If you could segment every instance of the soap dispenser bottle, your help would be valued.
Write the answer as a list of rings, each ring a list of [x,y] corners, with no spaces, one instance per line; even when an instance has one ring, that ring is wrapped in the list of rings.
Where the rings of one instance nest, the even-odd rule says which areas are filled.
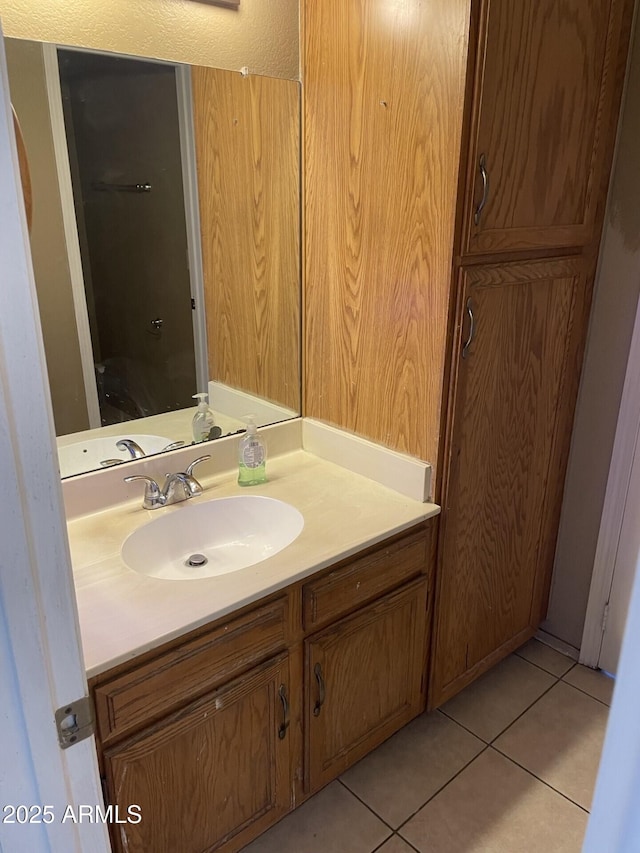
[[[192,433],[195,442],[200,442],[208,440],[212,436],[211,434],[215,427],[214,415],[207,403],[207,393],[193,394],[193,398],[199,400],[197,410],[192,420]]]
[[[260,484],[266,482],[266,448],[257,433],[254,415],[247,415],[246,419],[248,424],[246,432],[239,443],[239,467],[238,484],[242,486],[248,486]]]

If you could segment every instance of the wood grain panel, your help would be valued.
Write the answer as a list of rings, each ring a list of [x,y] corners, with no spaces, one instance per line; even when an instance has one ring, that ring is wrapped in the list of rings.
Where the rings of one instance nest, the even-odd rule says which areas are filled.
[[[632,4],[622,0],[492,0],[484,3],[480,29],[472,139],[467,170],[467,202],[464,220],[466,253],[553,248],[585,245],[592,239],[603,170],[608,173],[608,155],[615,128],[620,91],[620,60],[625,58]],[[484,154],[489,178],[488,197],[478,225],[472,217],[483,195],[478,163]]]
[[[372,553],[337,567],[320,578],[311,581],[303,586],[303,614],[305,631],[317,628],[372,600],[413,577],[429,570],[430,540],[434,533],[434,524],[427,529],[395,542]]]
[[[353,431],[381,443],[436,463],[449,299],[452,248],[470,4],[467,0],[407,0],[399,5],[365,0],[325,0],[304,3],[305,301],[305,414]]]
[[[472,268],[461,273],[464,286],[463,307],[471,299],[475,328],[467,359],[459,359],[449,481],[441,531],[442,543],[437,592],[431,704],[438,704],[466,683],[465,674],[478,671],[498,648],[508,649],[514,637],[524,638],[537,627],[532,609],[540,573],[550,572],[545,545],[547,490],[557,477],[555,453],[558,423],[566,429],[565,407],[573,408],[573,398],[565,397],[567,364],[572,336],[573,312],[578,284],[584,282],[579,258],[559,261]]]
[[[417,715],[423,708],[422,684],[426,627],[427,578],[423,578],[406,586],[311,637],[306,643],[306,718],[309,791],[314,791],[323,786]],[[316,665],[324,682],[324,701],[318,713],[313,712],[320,695]]]
[[[13,107],[12,109],[14,129],[16,140],[19,168],[27,222],[29,231],[31,232],[33,203],[31,179],[28,158],[23,136],[19,121]]]
[[[111,827],[114,849],[123,853],[198,853],[222,849],[226,851],[237,850],[286,813],[291,806],[289,736],[279,739],[278,730],[282,715],[279,693],[282,684],[289,694],[288,659],[284,655],[250,673],[118,747],[104,752],[108,789],[124,817],[130,804],[140,805],[142,813],[142,822]]]
[[[101,741],[106,744],[164,715],[193,699],[200,696],[284,648],[287,640],[288,598],[284,597],[218,626],[202,637],[182,644],[179,648],[159,655],[149,663],[137,666],[131,671],[96,687],[94,697]]]
[[[299,86],[296,82],[194,66],[192,78],[204,274],[210,378],[300,412],[300,261]]]

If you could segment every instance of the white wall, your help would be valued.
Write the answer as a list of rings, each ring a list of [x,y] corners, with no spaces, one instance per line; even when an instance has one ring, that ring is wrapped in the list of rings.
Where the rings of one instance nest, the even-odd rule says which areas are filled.
[[[242,0],[239,9],[224,8],[195,0],[0,0],[0,10],[5,36],[130,54],[191,64],[209,65],[236,71],[246,65],[252,73],[299,80],[299,45],[298,0]]]
[[[574,427],[559,534],[549,610],[544,630],[575,647],[580,648],[598,535],[637,303],[640,292],[640,158],[637,153],[640,142],[640,28],[636,24],[617,151],[604,230],[586,353]]]

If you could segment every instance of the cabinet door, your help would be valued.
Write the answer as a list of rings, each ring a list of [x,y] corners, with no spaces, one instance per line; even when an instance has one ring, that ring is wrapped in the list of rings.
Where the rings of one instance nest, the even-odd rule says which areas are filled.
[[[464,324],[458,367],[448,471],[442,521],[440,562],[438,573],[430,706],[438,705],[533,634],[539,623],[550,576],[568,438],[570,432],[576,383],[576,341],[583,287],[580,262],[576,260],[471,268],[462,273]]]
[[[405,724],[423,709],[422,679],[425,663],[427,580],[423,579],[411,583],[306,640],[306,741],[308,782],[312,791],[323,786]]]
[[[467,183],[464,247],[467,254],[584,245],[591,240],[603,169],[608,173],[622,81],[620,58],[626,53],[631,4],[620,0],[484,0],[481,14]]]
[[[124,823],[114,827],[112,839],[117,850],[126,853],[201,853],[218,849],[237,850],[287,812],[291,808],[290,761],[290,734],[286,727],[284,699],[290,699],[288,657],[284,655],[261,666],[118,746],[104,751],[108,791],[122,818],[131,804],[140,805],[142,818],[140,824]]]

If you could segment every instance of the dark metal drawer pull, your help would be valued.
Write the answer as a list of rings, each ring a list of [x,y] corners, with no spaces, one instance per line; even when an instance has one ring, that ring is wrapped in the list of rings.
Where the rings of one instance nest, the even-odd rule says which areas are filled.
[[[318,687],[318,698],[315,704],[313,711],[314,716],[318,717],[325,700],[325,684],[320,663],[316,663],[314,667],[314,672]]]

